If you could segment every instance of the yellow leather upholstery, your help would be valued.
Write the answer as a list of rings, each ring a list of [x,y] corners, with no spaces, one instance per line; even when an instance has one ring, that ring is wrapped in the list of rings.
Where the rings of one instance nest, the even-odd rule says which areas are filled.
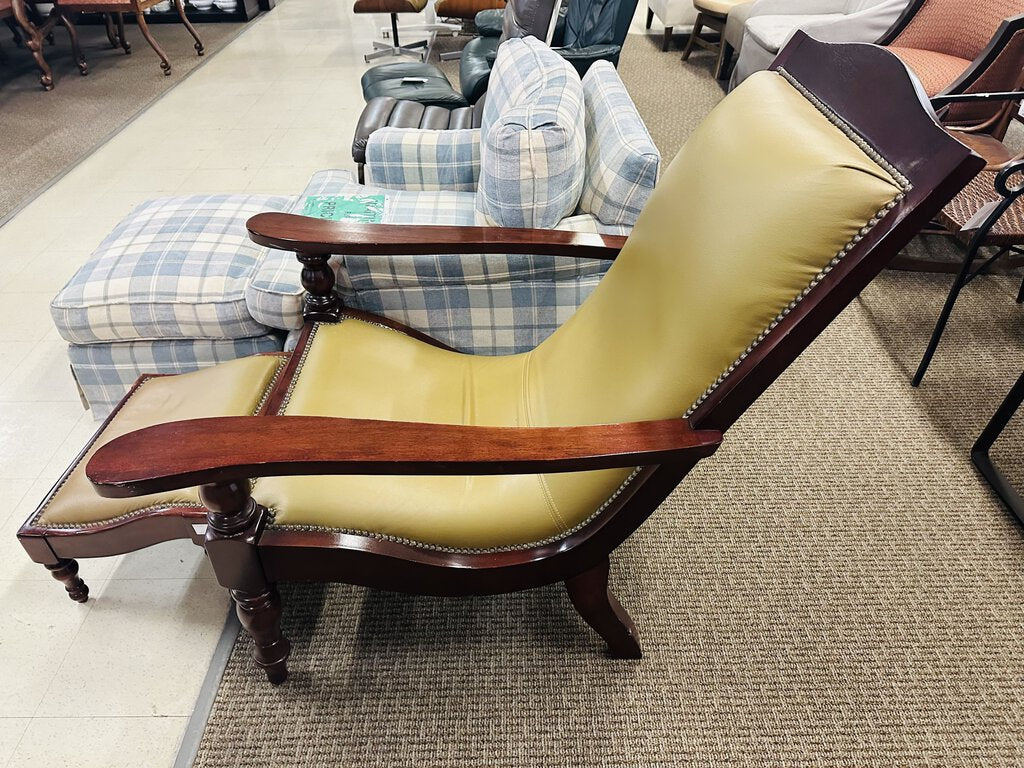
[[[89,458],[104,444],[123,434],[172,419],[186,419],[234,415],[250,415],[255,412],[275,373],[287,357],[276,355],[265,355],[240,359],[191,373],[147,379],[123,405],[117,415],[95,440],[86,454],[55,493],[45,502],[36,524],[47,526],[75,526],[112,520],[144,509],[179,506],[201,506],[196,488],[126,499],[106,499],[96,494],[84,471]]]
[[[318,328],[284,408],[288,415],[328,415],[455,424],[544,426],[575,425],[680,417],[806,287],[902,190],[897,182],[777,73],[761,72],[748,79],[713,111],[664,173],[616,263],[576,315],[531,353],[504,357],[469,356],[441,350],[384,327],[352,319]],[[629,475],[627,469],[586,473],[500,477],[324,477],[262,478],[253,486],[256,499],[274,510],[277,526],[309,526],[361,532],[444,548],[471,549],[512,547],[560,537],[592,516]],[[253,358],[182,376],[151,381],[127,404],[103,439],[158,421],[248,411],[256,404],[274,366],[265,358]],[[100,520],[149,505],[197,501],[194,492],[125,501],[103,500],[93,494],[78,471],[44,513],[48,522]]]
[[[650,199],[618,260],[576,315],[533,352],[509,357],[477,357],[442,351],[383,328],[354,320],[319,328],[285,412],[292,415],[330,415],[477,425],[576,425],[678,417],[731,365],[771,322],[870,221],[902,192],[898,183],[778,74],[765,72],[753,76],[716,108],[671,164]],[[276,525],[300,525],[360,531],[450,548],[488,548],[514,546],[559,536],[588,518],[620,486],[628,471],[606,471],[542,476],[458,478],[265,478],[256,483],[255,498],[276,510]]]

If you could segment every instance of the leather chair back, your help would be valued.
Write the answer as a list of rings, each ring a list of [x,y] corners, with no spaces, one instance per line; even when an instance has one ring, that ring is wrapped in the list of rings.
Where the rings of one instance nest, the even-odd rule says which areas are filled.
[[[503,27],[502,40],[532,36],[540,40],[550,43],[550,37],[553,25],[552,21],[557,11],[559,0],[509,0],[506,5],[503,17]]]
[[[570,48],[582,48],[596,45],[613,44],[621,46],[624,42],[637,5],[637,0],[573,0],[569,3],[566,18],[564,36],[560,44]]]

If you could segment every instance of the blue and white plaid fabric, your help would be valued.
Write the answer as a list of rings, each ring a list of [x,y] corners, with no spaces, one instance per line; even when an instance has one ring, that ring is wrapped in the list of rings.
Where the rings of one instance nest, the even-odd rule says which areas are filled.
[[[554,280],[528,280],[496,283],[390,288],[373,288],[349,293],[345,298],[348,303],[416,328],[460,351],[484,355],[514,354],[532,349],[572,316],[600,281],[607,264],[601,266],[601,273]]]
[[[104,419],[140,376],[145,373],[173,374],[188,372],[245,356],[282,350],[283,335],[266,334],[250,338],[238,339],[168,339],[81,345],[69,344],[69,358],[77,381],[90,406],[94,419]]]
[[[480,133],[478,129],[439,130],[384,128],[371,133],[366,148],[366,171],[368,183],[393,190],[446,191],[472,192],[476,190],[480,164]]]
[[[305,197],[312,195],[363,195],[384,194],[387,198],[385,223],[452,225],[470,225],[474,223],[473,192],[415,192],[386,190],[358,184],[348,171],[326,170],[315,174],[294,207],[300,211]],[[273,249],[267,251],[246,288],[247,310],[256,320],[270,327],[289,330],[301,327],[303,290],[300,281],[300,267],[294,253]],[[348,281],[340,257],[331,261],[338,273],[339,289],[344,293]]]
[[[338,288],[347,306],[374,312],[404,322],[462,350],[479,354],[501,354],[529,350],[571,315],[597,283],[609,265],[599,261],[523,255],[448,255],[395,257],[343,255],[333,260],[338,278]],[[417,193],[385,191],[357,184],[347,171],[318,171],[295,207],[308,195],[387,194],[387,223],[471,225],[474,221],[471,193]],[[270,327],[289,329],[301,327],[302,293],[299,265],[291,252],[270,250],[256,271],[246,294],[253,316]],[[559,228],[596,232],[599,223],[591,215],[569,217],[559,223]]]
[[[606,60],[592,64],[582,81],[586,107],[586,133],[587,137],[586,174],[579,211],[594,215],[603,225],[632,227],[656,184],[661,157],[632,100],[612,64]]]
[[[288,210],[294,205],[295,197],[259,195],[210,195],[159,199],[143,203],[113,230],[93,255],[51,302],[51,312],[60,335],[70,343],[89,344],[108,341],[171,338],[237,339],[264,335],[268,329],[252,318],[245,303],[245,289],[264,249],[250,241],[245,226],[246,219],[259,212]]]
[[[492,71],[482,122],[481,166],[476,199],[479,223],[497,226],[551,228],[577,209],[584,184],[586,141],[583,89],[576,71],[566,60],[533,37],[509,39],[501,45]]]

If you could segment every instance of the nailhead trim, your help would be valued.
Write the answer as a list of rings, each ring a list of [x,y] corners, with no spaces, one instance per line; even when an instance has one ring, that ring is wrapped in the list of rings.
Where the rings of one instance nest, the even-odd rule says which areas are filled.
[[[44,524],[39,521],[52,500],[63,487],[68,479],[81,462],[80,458],[73,465],[59,485],[52,490],[31,520],[30,524],[42,528],[60,530],[72,530],[96,528],[123,521],[155,511],[179,508],[191,508],[204,509],[202,504],[187,502],[153,505],[132,511],[113,518],[87,523],[72,523]],[[279,357],[277,368],[271,380],[264,391],[259,403],[251,415],[256,415],[265,403],[275,383],[284,369],[289,358],[283,355]],[[157,377],[149,376],[119,405],[119,410],[147,383]]]
[[[902,191],[874,215],[805,287],[716,379],[687,410],[683,418],[689,418],[695,411],[811,292],[842,260],[905,196],[913,188],[909,180],[876,151],[849,125],[781,67],[779,73],[810,102],[831,123],[838,128],[872,160],[891,175]],[[587,526],[618,497],[640,473],[641,467],[636,467],[611,496],[590,516],[566,532],[538,541],[504,547],[476,549],[447,547],[371,532],[316,526],[272,526],[277,530],[298,530],[316,532],[330,532],[361,536],[398,543],[427,550],[457,554],[485,554],[529,549],[559,541]]]

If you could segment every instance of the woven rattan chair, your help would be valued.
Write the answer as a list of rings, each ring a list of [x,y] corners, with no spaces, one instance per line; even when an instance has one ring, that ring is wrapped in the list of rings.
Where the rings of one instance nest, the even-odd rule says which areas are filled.
[[[957,132],[953,135],[968,139],[967,143],[986,158],[987,166],[939,214],[936,221],[946,232],[961,241],[966,247],[964,261],[954,280],[925,352],[912,380],[915,387],[920,385],[938,346],[958,297],[963,288],[980,275],[985,274],[996,260],[1008,255],[1024,256],[1024,156],[1014,156],[1009,149],[989,135]],[[1009,92],[975,97],[965,96],[943,98],[951,102],[975,101],[1019,103],[1024,93]],[[983,247],[993,247],[997,250],[978,266],[974,266]],[[1017,303],[1024,303],[1024,283],[1017,296]]]
[[[307,322],[294,353],[242,358],[190,374],[142,379],[18,533],[22,545],[81,601],[88,593],[74,558],[118,554],[174,538],[189,538],[205,548],[220,583],[231,591],[241,622],[255,640],[254,658],[275,684],[285,680],[289,644],[280,631],[281,602],[275,583],[284,580],[340,582],[421,594],[495,594],[563,582],[573,605],[617,657],[641,656],[634,623],[609,590],[609,558],[701,459],[714,452],[723,434],[934,214],[979,171],[984,162],[938,126],[900,61],[877,47],[823,45],[800,33],[776,60],[775,71],[758,73],[715,108],[666,170],[628,238],[551,230],[354,224],[267,213],[248,221],[256,243],[294,251],[303,266]],[[574,316],[528,354],[491,357],[458,354],[384,318],[345,310],[335,290],[332,254],[439,254],[488,252],[615,260],[606,276]]]

